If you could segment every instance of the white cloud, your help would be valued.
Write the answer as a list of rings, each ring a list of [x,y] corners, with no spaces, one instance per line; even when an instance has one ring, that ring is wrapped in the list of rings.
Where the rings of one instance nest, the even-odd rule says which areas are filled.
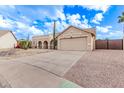
[[[20,29],[28,27],[23,23],[21,22],[16,22],[17,28],[21,28]]]
[[[40,30],[33,26],[31,26],[28,24],[22,23],[24,22],[16,21],[12,20],[8,18],[4,18],[1,14],[0,16],[0,28],[3,29],[8,30],[12,30],[15,35],[22,35],[22,38],[24,35],[24,37],[29,34],[32,35],[44,34],[42,33],[44,32]]]
[[[64,21],[56,21],[56,32],[60,32],[64,30],[64,29],[68,27],[68,24]],[[45,33],[46,34],[51,34],[53,31],[53,22],[45,22],[44,25],[45,23],[44,27],[46,28]]]
[[[3,28],[8,28],[6,29],[10,28],[10,30],[13,26],[12,24],[13,22],[12,21],[8,19],[4,19],[4,18],[1,14],[0,17],[0,27]]]
[[[92,22],[96,24],[100,24],[100,20],[101,22],[103,18],[103,13],[97,13],[91,22]]]
[[[123,31],[112,31],[108,34],[112,37],[113,36],[118,36],[122,37],[123,35]]]
[[[79,14],[75,14],[71,15],[68,14],[67,16],[67,20],[68,20],[70,24],[77,26],[82,23],[81,22],[81,20],[80,22],[81,16]]]
[[[103,11],[104,14],[107,10],[108,10],[110,6],[108,5],[83,5],[83,7],[89,9],[90,10],[94,10],[98,11],[99,10]]]
[[[33,35],[40,35],[38,34],[43,35],[43,31],[40,30],[33,26],[32,26],[27,29],[31,32],[32,32]]]
[[[97,31],[104,33],[106,33],[110,31],[111,31],[112,26],[107,26],[103,27],[99,26],[96,26]]]
[[[88,23],[88,18],[87,20],[84,14],[82,17],[78,14],[74,14],[72,15],[67,15],[67,20],[68,20],[70,25],[72,25],[82,28],[87,28],[91,27]]]
[[[58,21],[56,23],[56,28],[58,32],[61,32],[62,31],[69,26],[65,21],[60,21],[62,22]]]
[[[17,28],[18,29],[22,30],[22,32],[26,32],[26,33],[34,35],[43,34],[43,31],[40,30],[33,26],[30,26],[21,22],[16,22]]]
[[[109,32],[104,34],[104,35],[99,33],[97,34],[97,38],[100,39],[107,39],[105,38],[112,39],[122,39],[123,37],[123,32],[121,31],[110,30]]]
[[[65,14],[63,17],[63,20],[59,21],[58,19],[56,22],[56,30],[57,32],[61,32],[62,31],[70,25],[73,25],[77,27],[83,28],[87,28],[91,27],[88,23],[88,19],[84,16],[86,15],[80,16],[80,14],[71,14],[73,15],[67,14],[65,18]],[[46,27],[45,34],[49,34],[52,33],[53,29],[53,22],[45,22],[44,25],[45,29]],[[68,24],[67,22],[68,20]]]
[[[66,19],[65,14],[61,11],[58,10],[57,13],[57,17],[61,19],[62,21]]]
[[[81,27],[82,26],[84,28],[91,28],[91,27],[88,23],[88,18],[87,20],[84,14],[82,17],[83,18],[82,23]]]

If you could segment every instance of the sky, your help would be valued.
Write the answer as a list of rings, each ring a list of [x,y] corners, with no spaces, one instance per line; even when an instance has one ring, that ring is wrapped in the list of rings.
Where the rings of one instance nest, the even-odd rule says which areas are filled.
[[[30,38],[35,35],[44,35],[51,34],[53,31],[53,22],[56,21],[56,31],[57,33],[61,32],[69,26],[72,25],[80,28],[83,29],[95,27],[96,29],[96,35],[97,39],[120,39],[123,37],[123,33],[122,24],[118,23],[118,16],[120,16],[124,10],[124,6],[118,5],[120,6],[114,5],[106,5],[102,6],[96,5],[81,5],[83,6],[75,5],[69,5],[64,6],[56,5],[52,6],[48,5],[40,5],[42,6],[34,5],[9,5],[5,6],[1,5],[0,8],[0,30],[11,30],[15,35],[17,39],[26,39],[29,35],[30,37]]]

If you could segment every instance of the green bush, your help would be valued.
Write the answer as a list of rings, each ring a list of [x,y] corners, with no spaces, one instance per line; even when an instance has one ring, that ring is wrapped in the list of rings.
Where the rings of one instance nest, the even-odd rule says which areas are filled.
[[[31,48],[31,41],[25,40],[20,40],[19,43],[20,48],[25,49]]]

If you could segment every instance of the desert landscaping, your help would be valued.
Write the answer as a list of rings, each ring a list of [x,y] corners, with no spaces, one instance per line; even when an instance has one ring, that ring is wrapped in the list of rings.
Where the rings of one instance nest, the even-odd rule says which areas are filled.
[[[50,5],[46,6],[25,6],[21,5],[19,6],[1,6],[0,9],[0,71],[0,88],[124,88],[124,24],[122,25],[124,22],[124,6],[107,6],[103,7],[99,6],[79,6],[77,5],[72,7],[64,6],[54,6]]]
[[[1,57],[0,58],[0,81],[1,79],[0,86],[3,87],[79,87],[90,88],[88,87],[95,88],[93,87],[100,88],[104,88],[106,87],[111,88],[116,87],[114,88],[120,87],[124,87],[124,69],[123,71],[124,64],[123,66],[124,60],[124,51],[122,50],[105,50],[85,51],[61,51],[57,50],[37,49],[30,49],[26,50],[20,49],[6,49],[4,50],[0,50]],[[23,75],[23,77],[22,78],[18,77],[18,76]]]
[[[29,56],[42,53],[49,52],[53,50],[48,50],[34,49],[30,49],[26,50],[22,49],[0,49],[0,60],[6,60],[10,59],[23,57],[28,56]]]
[[[92,52],[89,52],[85,53],[85,55],[81,57],[75,65],[66,73],[64,77],[67,79],[72,81],[78,84],[83,87],[88,88],[123,88],[124,86],[124,51],[120,50],[96,50]]]

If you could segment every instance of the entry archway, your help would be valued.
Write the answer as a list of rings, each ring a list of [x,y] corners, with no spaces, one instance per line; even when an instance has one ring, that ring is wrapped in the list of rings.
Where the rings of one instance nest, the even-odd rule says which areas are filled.
[[[38,43],[38,48],[42,48],[42,42],[40,40]]]
[[[44,44],[44,49],[48,49],[48,42],[46,41],[44,41],[43,46]]]
[[[50,49],[54,49],[54,43],[55,45],[55,49],[57,49],[57,40],[53,41],[55,40],[51,40],[50,43]]]
[[[54,43],[52,39],[50,42],[50,49],[53,49],[54,44],[52,43]]]

